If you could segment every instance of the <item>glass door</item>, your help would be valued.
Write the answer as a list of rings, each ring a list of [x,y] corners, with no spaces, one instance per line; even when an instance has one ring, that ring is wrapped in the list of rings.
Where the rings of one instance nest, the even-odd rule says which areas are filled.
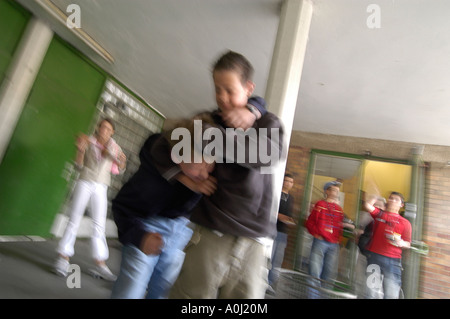
[[[338,181],[342,184],[340,188],[340,205],[343,209],[346,217],[356,224],[359,216],[360,204],[360,193],[362,177],[363,157],[346,154],[317,151],[312,151],[309,171],[304,200],[302,204],[302,212],[301,220],[305,222],[309,215],[314,204],[319,200],[324,198],[324,192],[323,188],[324,184],[330,181]],[[337,280],[347,287],[352,285],[353,276],[355,248],[352,236],[353,231],[344,231],[342,236]],[[298,233],[296,249],[295,270],[306,272],[308,271],[309,256],[313,238],[304,227],[300,227]]]
[[[411,221],[415,235],[413,239],[420,238],[421,231],[417,224],[422,224],[417,218],[420,214],[423,183],[421,184],[423,173],[416,173],[420,169],[420,165],[405,161],[400,161],[378,158],[371,158],[349,154],[312,150],[300,220],[304,223],[308,217],[314,204],[325,197],[323,187],[326,182],[338,180],[341,184],[340,204],[343,209],[345,216],[355,224],[355,231],[344,231],[340,243],[340,252],[337,270],[336,284],[342,286],[345,290],[361,296],[365,293],[366,285],[366,270],[367,266],[365,257],[360,254],[356,242],[358,229],[363,229],[364,219],[368,214],[362,210],[361,205],[365,195],[377,195],[387,199],[391,191],[396,191],[403,194],[407,203],[405,212],[400,212]],[[308,272],[309,257],[313,238],[304,227],[299,227],[297,235],[294,270]],[[413,271],[419,262],[410,258],[405,268],[409,268],[405,273],[404,289],[406,295],[411,296],[415,288],[411,279],[417,277],[417,271]]]

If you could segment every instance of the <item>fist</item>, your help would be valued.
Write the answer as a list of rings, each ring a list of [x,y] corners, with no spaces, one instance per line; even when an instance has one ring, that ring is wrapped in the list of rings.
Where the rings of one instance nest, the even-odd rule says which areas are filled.
[[[160,233],[148,233],[146,234],[145,234],[142,240],[140,249],[144,254],[149,255],[159,255],[161,252],[163,245],[163,239]]]

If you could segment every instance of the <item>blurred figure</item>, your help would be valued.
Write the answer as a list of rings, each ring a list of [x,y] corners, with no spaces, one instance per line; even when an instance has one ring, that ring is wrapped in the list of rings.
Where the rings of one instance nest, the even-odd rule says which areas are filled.
[[[357,263],[356,266],[356,274],[357,296],[364,296],[367,292],[366,278],[367,260],[366,256],[368,252],[366,248],[372,237],[373,225],[374,220],[369,213],[364,210],[365,200],[365,194],[363,191],[362,195],[361,206],[362,210],[359,212],[359,224],[356,231],[356,239],[355,239],[358,249],[355,250]],[[386,201],[385,197],[377,196],[375,201],[374,206],[382,210],[385,210]],[[382,290],[378,290],[378,294],[382,294]]]
[[[401,264],[402,249],[406,249],[411,247],[411,225],[408,220],[399,215],[400,210],[404,205],[404,199],[402,194],[397,192],[392,192],[389,197],[387,202],[385,211],[374,206],[377,198],[371,198],[365,202],[365,208],[371,215],[374,220],[372,239],[367,248],[369,252],[368,257],[367,278],[368,298],[376,298],[378,289],[382,287],[385,299],[398,299],[400,292],[402,281],[402,262]]]
[[[293,227],[295,223],[292,217],[293,211],[294,198],[289,194],[294,184],[293,175],[286,173],[284,176],[284,180],[280,200],[277,222],[277,236],[273,243],[271,259],[271,267],[268,278],[269,284],[269,292],[272,292],[277,276],[275,268],[280,268],[283,262],[285,249],[287,244],[288,234],[288,227]]]
[[[110,183],[111,173],[116,174],[123,173],[126,166],[126,157],[122,150],[112,137],[114,133],[114,122],[107,117],[99,122],[94,135],[90,136],[80,133],[76,143],[77,148],[76,167],[81,171],[75,187],[69,221],[66,227],[64,234],[58,244],[57,249],[59,255],[54,266],[54,270],[58,275],[67,276],[69,265],[69,258],[74,255],[74,246],[78,229],[86,208],[90,203],[90,215],[94,225],[92,239],[92,252],[96,267],[90,270],[91,274],[113,282],[116,278],[105,263],[109,256],[109,252],[105,236],[105,227],[107,211],[107,190]]]
[[[365,257],[367,253],[367,247],[369,243],[372,238],[373,228],[374,219],[372,218],[371,214],[365,211],[361,211],[360,214],[359,221],[360,221],[357,232],[359,250]],[[386,204],[386,200],[384,197],[376,196],[373,206],[381,210],[385,210]]]
[[[312,283],[315,287],[322,285],[316,279],[331,283],[336,279],[339,254],[339,243],[344,227],[354,230],[354,225],[350,224],[344,223],[344,215],[343,210],[339,204],[340,183],[336,181],[332,181],[324,184],[324,188],[325,199],[319,201],[315,204],[314,208],[308,218],[305,225],[310,234],[314,237],[310,253],[309,270],[309,274],[313,279]]]
[[[191,221],[195,223],[194,234],[186,249],[186,258],[179,276],[170,293],[170,298],[192,298],[196,299],[215,298],[241,299],[246,298],[264,298],[267,285],[267,261],[266,248],[262,240],[270,237],[275,238],[275,223],[271,221],[272,197],[272,175],[262,174],[260,168],[272,164],[252,163],[248,160],[250,143],[239,144],[239,139],[230,139],[239,152],[245,147],[246,162],[237,161],[236,151],[233,158],[228,158],[219,164],[217,160],[214,174],[217,178],[218,189],[211,197],[203,197],[192,213]],[[216,62],[213,69],[213,77],[218,111],[212,112],[215,122],[225,137],[229,128],[256,128],[256,133],[260,135],[259,128],[264,128],[268,131],[279,130],[279,141],[272,140],[270,134],[266,139],[268,144],[267,149],[274,147],[281,152],[283,137],[281,123],[277,117],[264,109],[265,101],[261,98],[252,100],[251,95],[254,89],[254,84],[251,79],[253,68],[247,59],[239,53],[229,51]],[[263,104],[261,109],[254,104]],[[244,116],[247,120],[241,120]]]
[[[215,177],[210,176],[214,166],[214,161],[209,165],[201,155],[202,160],[199,164],[194,162],[195,146],[191,151],[192,158],[185,162],[180,159],[175,160],[180,163],[174,166],[174,159],[171,155],[172,148],[175,144],[171,139],[171,130],[162,134],[151,135],[144,144],[140,152],[140,168],[121,189],[113,201],[114,218],[118,228],[119,240],[123,244],[121,269],[112,291],[112,298],[121,298],[132,299],[143,298],[156,299],[167,298],[170,289],[178,275],[184,260],[184,254],[183,250],[192,235],[192,230],[188,225],[189,212],[200,199],[202,194],[211,195],[216,189]],[[193,121],[187,120],[177,126],[188,128],[192,139],[194,135],[193,128]]]

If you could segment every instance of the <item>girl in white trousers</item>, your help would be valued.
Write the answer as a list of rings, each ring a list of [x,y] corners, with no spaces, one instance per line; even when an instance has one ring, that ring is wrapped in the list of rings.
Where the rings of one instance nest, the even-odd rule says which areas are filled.
[[[77,139],[77,154],[76,163],[81,172],[75,187],[69,220],[63,236],[57,246],[58,257],[55,263],[54,271],[59,275],[68,276],[69,260],[74,254],[74,246],[79,226],[85,211],[88,206],[93,225],[93,229],[91,239],[92,243],[92,256],[95,261],[95,268],[89,270],[92,275],[111,281],[116,280],[116,276],[110,271],[105,262],[109,256],[109,252],[105,236],[105,229],[107,210],[107,190],[110,183],[110,175],[112,170],[114,174],[125,171],[126,158],[122,151],[112,138],[114,131],[114,123],[109,119],[103,119],[99,124],[94,136],[89,137],[83,134]]]

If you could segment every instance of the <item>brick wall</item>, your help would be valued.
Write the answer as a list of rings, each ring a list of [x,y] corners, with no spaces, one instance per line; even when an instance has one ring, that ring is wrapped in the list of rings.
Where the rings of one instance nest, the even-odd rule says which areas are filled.
[[[437,164],[431,164],[426,173],[426,182],[423,233],[423,240],[429,245],[429,252],[428,256],[421,259],[420,290],[420,298],[450,298],[450,169]]]
[[[421,258],[421,266],[419,288],[419,297],[429,299],[450,298],[450,168],[437,164],[430,164],[426,170],[426,181],[423,229],[423,240],[429,247],[429,255]],[[291,193],[295,198],[294,209],[294,217],[298,222],[301,212],[302,204],[307,175],[310,156],[310,149],[297,146],[291,146],[289,151],[286,170],[294,175],[294,186]],[[289,234],[288,244],[286,248],[284,261],[282,267],[292,269],[294,264],[296,237],[298,231],[298,227],[302,227],[300,222],[299,226],[291,230]]]

